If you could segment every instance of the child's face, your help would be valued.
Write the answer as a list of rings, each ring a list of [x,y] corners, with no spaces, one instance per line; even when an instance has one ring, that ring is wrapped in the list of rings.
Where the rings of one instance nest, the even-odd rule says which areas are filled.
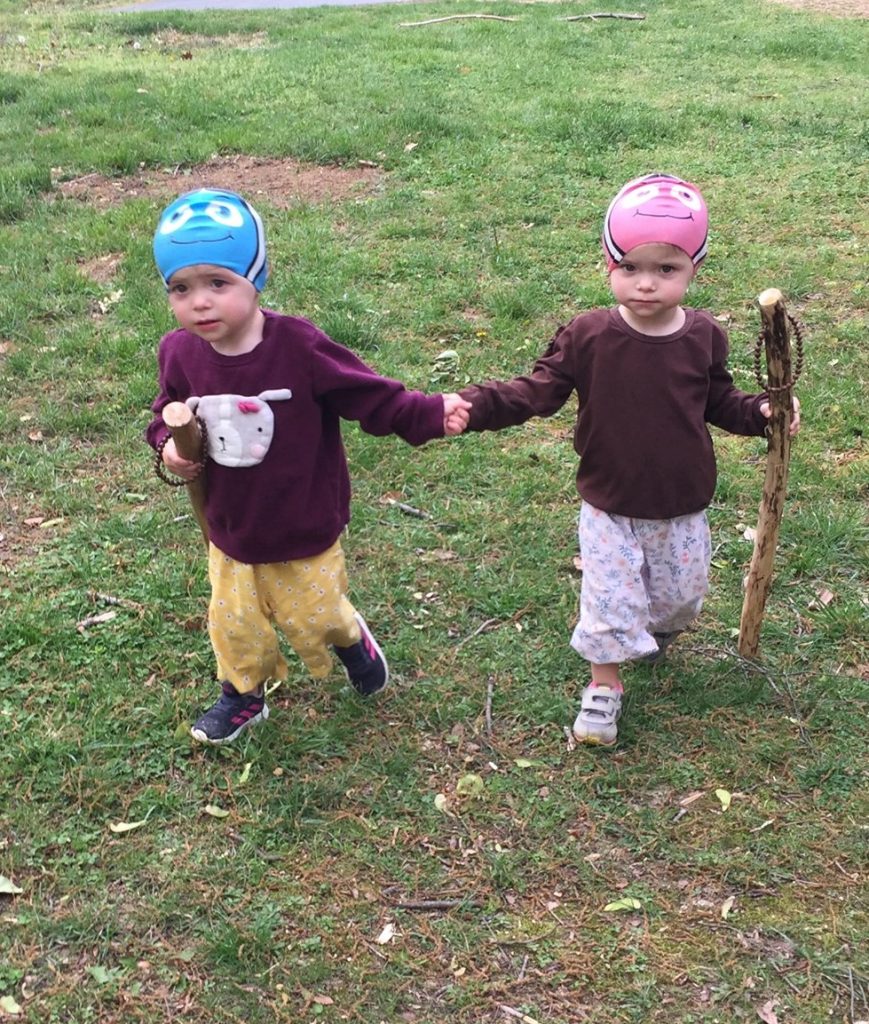
[[[695,267],[687,253],[671,245],[659,243],[647,243],[637,246],[628,252],[623,259],[610,273],[610,286],[616,300],[641,324],[651,329],[661,326],[670,319],[674,310],[680,305],[695,274]]]
[[[259,306],[258,292],[249,281],[230,270],[206,264],[200,264],[181,269],[171,277],[168,288],[170,306],[180,326],[202,338],[221,351],[229,353],[243,346],[254,325],[258,322]]]

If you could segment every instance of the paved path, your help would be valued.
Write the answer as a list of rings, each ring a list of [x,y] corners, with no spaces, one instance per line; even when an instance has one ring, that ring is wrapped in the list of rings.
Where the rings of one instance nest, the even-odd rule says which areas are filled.
[[[190,11],[213,10],[283,9],[328,6],[352,6],[368,4],[396,2],[393,0],[142,0],[123,7],[114,8],[114,12],[139,12],[169,10]]]

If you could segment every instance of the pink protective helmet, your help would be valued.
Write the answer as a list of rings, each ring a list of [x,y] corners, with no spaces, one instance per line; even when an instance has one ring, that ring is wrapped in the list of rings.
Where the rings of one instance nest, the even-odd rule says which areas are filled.
[[[602,241],[609,271],[621,262],[627,252],[639,245],[647,243],[664,243],[674,245],[687,253],[696,267],[707,254],[708,214],[705,202],[697,187],[674,176],[658,173],[654,173],[630,181],[619,191],[609,206],[604,221]]]

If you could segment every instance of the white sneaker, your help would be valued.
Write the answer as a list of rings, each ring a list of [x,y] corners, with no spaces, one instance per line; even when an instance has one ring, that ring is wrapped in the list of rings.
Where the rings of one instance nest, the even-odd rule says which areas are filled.
[[[617,739],[617,724],[621,711],[623,692],[606,686],[590,684],[583,690],[581,698],[581,708],[573,727],[573,735],[580,742],[592,745],[613,746]]]

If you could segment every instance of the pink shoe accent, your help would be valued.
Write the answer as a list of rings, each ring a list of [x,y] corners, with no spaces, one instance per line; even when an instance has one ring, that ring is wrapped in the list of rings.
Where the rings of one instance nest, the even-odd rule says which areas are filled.
[[[604,687],[619,693],[624,693],[624,687],[621,681],[612,684],[600,682],[593,680],[592,679],[588,685],[593,688]]]

